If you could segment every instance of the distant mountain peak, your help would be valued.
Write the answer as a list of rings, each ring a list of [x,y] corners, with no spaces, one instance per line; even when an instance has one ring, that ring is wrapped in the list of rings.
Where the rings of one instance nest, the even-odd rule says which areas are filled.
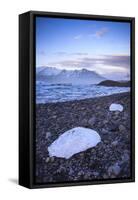
[[[52,83],[57,84],[55,83],[64,84],[68,83],[71,84],[96,84],[106,79],[97,73],[98,72],[87,70],[89,69],[82,68],[84,69],[72,70],[68,70],[64,69],[62,70],[55,67],[42,67],[41,69],[37,69],[36,74],[38,80],[43,80],[47,81],[48,84]]]
[[[42,76],[51,76],[59,74],[61,71],[61,70],[55,67],[52,67],[44,66],[42,67],[37,67],[36,70],[36,74]]]
[[[81,70],[84,71],[84,72],[89,70],[86,69],[84,68]]]

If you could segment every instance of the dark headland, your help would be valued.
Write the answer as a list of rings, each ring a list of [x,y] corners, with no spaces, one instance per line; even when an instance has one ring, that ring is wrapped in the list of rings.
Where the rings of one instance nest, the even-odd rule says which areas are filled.
[[[130,162],[130,92],[126,93],[122,93],[103,97],[92,98],[83,100],[77,100],[68,102],[56,103],[37,104],[36,107],[36,182],[40,183],[45,182],[56,182],[73,181],[102,179],[117,178],[127,178],[131,175]],[[101,141],[96,147],[88,149],[88,150],[77,154],[68,159],[53,157],[49,157],[47,148],[50,144],[62,134],[66,131],[70,129],[78,126],[85,127],[93,129],[97,131],[101,137]],[[123,105],[124,110],[121,112],[118,111],[112,112],[109,111],[109,106],[113,103],[118,103]]]
[[[101,82],[97,85],[101,86],[112,87],[130,87],[130,81],[121,81],[123,82],[119,81],[121,82],[117,81],[109,80],[105,80]]]

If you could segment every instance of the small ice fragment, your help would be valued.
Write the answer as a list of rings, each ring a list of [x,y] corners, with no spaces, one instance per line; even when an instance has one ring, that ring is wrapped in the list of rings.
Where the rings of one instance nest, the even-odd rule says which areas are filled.
[[[120,104],[116,104],[114,103],[110,105],[109,110],[112,111],[118,111],[122,112],[123,110],[123,106]]]

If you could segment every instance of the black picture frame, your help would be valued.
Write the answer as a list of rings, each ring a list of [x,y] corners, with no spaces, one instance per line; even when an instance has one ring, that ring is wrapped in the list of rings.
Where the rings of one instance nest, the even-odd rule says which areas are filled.
[[[86,185],[99,184],[116,183],[135,182],[135,18],[131,17],[106,16],[98,15],[79,14],[67,13],[45,12],[34,11],[30,11],[19,15],[19,184],[28,188],[41,188],[50,187],[71,186]],[[57,183],[41,184],[36,184],[34,176],[35,172],[35,17],[38,16],[46,16],[54,18],[56,17],[60,18],[71,19],[75,19],[100,20],[109,21],[130,22],[131,26],[131,134],[131,177],[124,179],[96,180],[92,181],[70,182]]]

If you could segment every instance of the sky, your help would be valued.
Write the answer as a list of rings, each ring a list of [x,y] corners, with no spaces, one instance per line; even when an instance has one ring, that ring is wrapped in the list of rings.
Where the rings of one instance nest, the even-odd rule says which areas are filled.
[[[101,21],[91,20],[69,19],[58,18],[40,17],[36,17],[36,67],[44,66],[53,67],[69,70],[80,69],[84,68],[89,70],[94,71],[107,78],[112,79],[124,79],[130,75],[130,22],[121,22]]]

